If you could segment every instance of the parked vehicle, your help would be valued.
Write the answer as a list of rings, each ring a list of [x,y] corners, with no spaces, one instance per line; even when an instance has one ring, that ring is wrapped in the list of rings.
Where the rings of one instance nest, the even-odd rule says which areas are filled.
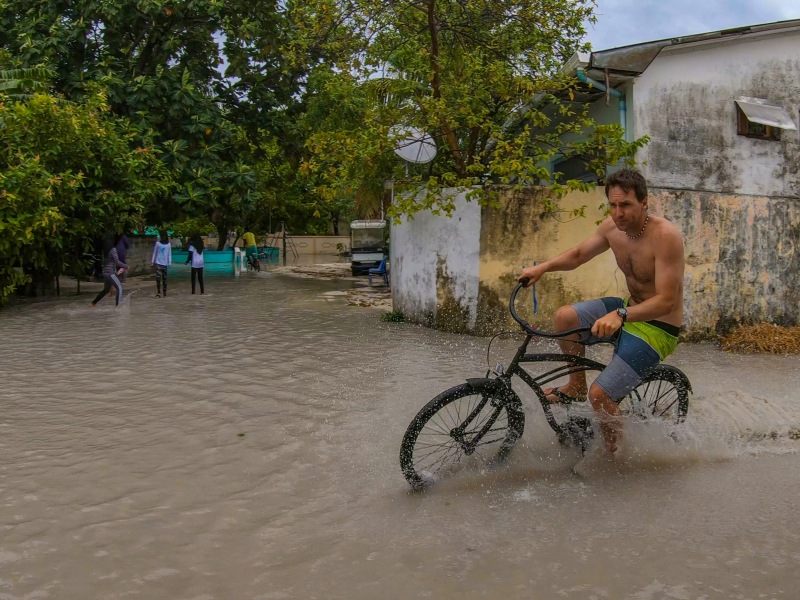
[[[352,275],[367,275],[370,269],[378,266],[387,254],[386,239],[386,220],[359,220],[351,222],[351,269]]]

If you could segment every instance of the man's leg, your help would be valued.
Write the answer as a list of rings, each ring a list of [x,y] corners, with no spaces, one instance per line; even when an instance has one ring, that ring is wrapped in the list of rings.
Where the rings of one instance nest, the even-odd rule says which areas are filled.
[[[617,402],[612,398],[597,384],[593,383],[589,391],[588,396],[598,418],[602,435],[609,454],[615,454],[617,450],[617,444],[621,434],[622,425],[619,416],[620,411]]]
[[[611,361],[595,380],[589,392],[589,399],[600,422],[600,427],[606,447],[611,454],[616,452],[622,433],[622,423],[619,417],[618,401],[628,395],[660,362],[660,357],[657,351],[642,339],[623,329]]]
[[[580,327],[581,325],[576,309],[570,305],[559,307],[555,315],[554,326],[556,331],[563,331]],[[574,398],[585,398],[587,389],[585,371],[570,374],[568,383],[557,388],[561,393]],[[575,334],[558,341],[560,347],[563,353],[575,356],[585,356],[585,345],[578,343],[579,335]],[[559,397],[553,396],[549,398],[551,402],[560,402]],[[552,389],[544,391],[547,395],[551,395]]]

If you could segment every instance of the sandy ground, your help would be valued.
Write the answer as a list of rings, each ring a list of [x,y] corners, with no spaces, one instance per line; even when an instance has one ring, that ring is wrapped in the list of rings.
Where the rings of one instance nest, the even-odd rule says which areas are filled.
[[[391,288],[384,285],[381,279],[373,277],[373,286],[369,286],[368,277],[357,277],[351,276],[350,263],[328,263],[311,265],[270,267],[268,272],[302,278],[326,280],[339,279],[347,279],[363,285],[347,291],[347,300],[350,305],[379,308],[385,310],[392,310]]]

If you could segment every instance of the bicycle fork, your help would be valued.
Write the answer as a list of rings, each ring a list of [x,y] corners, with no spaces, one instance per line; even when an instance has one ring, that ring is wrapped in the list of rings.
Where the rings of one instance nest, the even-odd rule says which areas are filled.
[[[460,444],[466,456],[472,455],[483,439],[492,428],[504,407],[508,412],[521,409],[521,403],[519,399],[510,387],[510,381],[505,377],[499,377],[494,379],[469,379],[468,383],[481,391],[481,401],[458,427],[453,428],[449,433],[450,437]],[[494,409],[484,425],[480,429],[471,439],[467,440],[466,431],[484,408],[488,401]]]

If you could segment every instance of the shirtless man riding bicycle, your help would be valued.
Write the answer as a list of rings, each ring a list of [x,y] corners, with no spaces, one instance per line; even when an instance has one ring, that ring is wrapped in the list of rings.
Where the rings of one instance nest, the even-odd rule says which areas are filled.
[[[626,279],[629,299],[607,297],[560,307],[556,312],[554,327],[559,331],[591,326],[591,333],[573,335],[559,342],[563,353],[583,356],[586,346],[577,342],[611,338],[622,327],[613,359],[588,390],[588,398],[598,416],[606,447],[612,455],[616,452],[621,430],[617,417],[619,410],[617,403],[642,381],[644,377],[675,349],[683,317],[684,246],[681,234],[675,226],[664,218],[649,215],[646,180],[636,169],[625,168],[607,176],[605,188],[610,214],[588,239],[552,259],[522,271],[518,280],[527,279],[530,286],[548,272],[574,270],[610,248]],[[587,398],[586,372],[572,373],[564,386],[546,391],[548,400],[554,403]]]

